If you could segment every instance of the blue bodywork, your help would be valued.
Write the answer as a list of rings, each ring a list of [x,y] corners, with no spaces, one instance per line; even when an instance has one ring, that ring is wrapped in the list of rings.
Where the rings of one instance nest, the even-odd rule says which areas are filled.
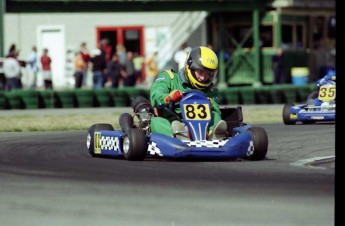
[[[211,119],[210,109],[211,109],[210,103],[206,96],[200,92],[186,92],[180,103],[181,111],[183,116],[183,122],[188,126],[191,139],[187,141],[157,133],[152,133],[147,136],[147,150],[146,157],[158,157],[176,159],[197,158],[220,159],[245,158],[254,154],[254,143],[251,133],[248,129],[253,126],[245,124],[241,126],[233,128],[227,137],[217,140],[206,140],[207,129]],[[94,155],[119,157],[123,156],[123,146],[126,133],[121,130],[97,130],[92,134],[94,142]]]
[[[223,158],[244,158],[250,156],[254,150],[251,134],[246,130],[252,126],[246,124],[245,126],[234,128],[232,136],[225,139],[215,140],[210,141],[208,140],[182,141],[182,140],[157,133],[153,133],[148,136],[148,144],[147,157],[182,158],[216,158],[214,159]],[[123,156],[122,144],[125,133],[119,130],[109,131],[103,131],[101,130],[94,133],[94,137],[95,155],[113,156]]]
[[[310,98],[310,100],[308,96],[307,104],[291,105],[284,105],[283,114],[283,119],[285,124],[294,124],[298,122],[306,123],[319,122],[327,122],[336,121],[336,77],[335,70],[331,70],[324,77],[316,82],[317,90],[312,93]]]
[[[335,107],[333,108],[324,108],[324,109],[320,106],[316,106],[310,107],[309,108],[307,104],[300,104],[302,105],[298,105],[290,107],[290,121],[293,122],[298,122],[298,121],[302,122],[306,122],[327,121],[335,121],[336,119],[336,114]]]

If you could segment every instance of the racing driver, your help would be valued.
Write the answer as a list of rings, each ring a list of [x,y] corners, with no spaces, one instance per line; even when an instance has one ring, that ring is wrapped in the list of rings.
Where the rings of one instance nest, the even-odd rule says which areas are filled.
[[[199,90],[205,93],[210,101],[212,110],[211,115],[212,121],[211,121],[207,138],[208,140],[221,139],[227,131],[227,125],[225,121],[221,119],[221,113],[219,107],[218,89],[213,83],[217,75],[218,69],[218,59],[214,51],[207,47],[200,46],[195,48],[194,48],[188,53],[184,67],[178,72],[171,70],[166,70],[159,73],[155,81],[150,88],[150,101],[153,107],[156,108],[158,116],[153,118],[151,121],[151,132],[161,133],[169,136],[173,136],[173,132],[179,131],[187,131],[186,126],[175,118],[170,114],[162,109],[162,105],[168,106],[170,102],[177,103],[181,100],[183,91],[194,89]],[[188,133],[186,132],[179,136],[180,139],[188,139]],[[176,107],[175,110],[177,113],[181,113],[180,107]]]

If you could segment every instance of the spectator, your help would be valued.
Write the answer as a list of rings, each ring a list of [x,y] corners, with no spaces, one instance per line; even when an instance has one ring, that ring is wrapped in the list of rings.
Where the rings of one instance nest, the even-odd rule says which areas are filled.
[[[154,51],[146,60],[145,62],[147,67],[147,73],[146,82],[148,87],[151,87],[152,84],[156,78],[159,72],[158,67],[156,60],[156,59],[158,52],[156,51]]]
[[[83,75],[82,86],[86,86],[87,85],[88,71],[88,65],[90,61],[90,56],[89,51],[88,51],[86,42],[82,42],[80,46],[80,52],[82,56],[82,60],[83,59],[86,66],[85,67],[83,71]]]
[[[122,76],[125,77],[126,75],[125,69],[122,67],[124,66],[119,63],[119,57],[115,52],[112,57],[110,62],[107,63],[107,76],[109,81],[111,81],[111,87],[113,88],[117,88],[119,85],[119,81]]]
[[[53,85],[51,69],[51,63],[52,61],[48,53],[49,52],[47,48],[44,48],[43,50],[43,54],[40,59],[42,68],[42,75],[44,82],[45,89],[53,89]]]
[[[121,44],[117,44],[116,49],[116,53],[118,54],[119,58],[119,60],[120,64],[124,65],[126,61],[127,56],[126,54],[126,50],[125,46]]]
[[[93,50],[91,59],[93,76],[93,89],[100,89],[104,87],[105,81],[105,72],[107,64],[106,63],[105,53],[103,49],[102,49],[99,44],[97,49]]]
[[[27,64],[26,69],[27,69],[29,82],[28,87],[34,89],[36,88],[37,78],[37,74],[39,69],[38,67],[37,50],[36,46],[33,46],[31,51],[28,56],[27,60]]]
[[[6,57],[9,58],[7,57],[12,57],[16,55],[17,56],[19,54],[16,47],[16,44],[11,44],[10,48]]]
[[[82,56],[82,54],[81,52],[77,52],[75,55],[74,62],[73,60],[75,69],[74,75],[75,81],[75,88],[81,88],[82,86],[83,79],[84,75],[84,71],[87,66],[87,65]]]
[[[134,66],[134,62],[133,61],[134,55],[132,51],[128,51],[127,54],[127,58],[125,62],[126,77],[125,78],[124,82],[124,86],[135,86],[136,82],[136,71]]]
[[[174,54],[174,60],[177,64],[178,66],[178,70],[180,70],[184,68],[185,61],[188,53],[191,51],[191,46],[190,48],[186,42],[181,45],[179,50]]]
[[[138,54],[140,53],[136,52],[134,53],[134,57],[133,59],[137,81],[139,80],[141,83],[143,80],[142,70],[144,61],[144,57]]]
[[[280,84],[284,83],[284,79],[283,62],[283,50],[280,48],[278,48],[275,55],[272,56],[272,69],[274,77],[274,84]]]
[[[105,53],[106,63],[107,63],[111,60],[113,51],[113,47],[111,46],[110,41],[108,38],[105,38],[100,41],[101,45],[102,48]]]
[[[3,66],[4,74],[6,79],[5,86],[5,90],[8,91],[12,90],[13,89],[17,89],[21,88],[21,67],[19,62],[17,59],[18,53],[15,51],[11,51],[8,56],[4,61]]]

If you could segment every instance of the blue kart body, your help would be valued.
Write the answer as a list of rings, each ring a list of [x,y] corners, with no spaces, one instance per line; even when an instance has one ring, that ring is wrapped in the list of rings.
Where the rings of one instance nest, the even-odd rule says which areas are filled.
[[[284,124],[294,124],[298,122],[306,123],[325,122],[332,122],[336,120],[336,112],[334,107],[328,108],[315,107],[311,107],[306,104],[299,104],[301,105],[289,106],[289,122]]]
[[[267,152],[268,142],[267,135],[264,129],[260,127],[255,127],[242,123],[242,111],[240,107],[236,108],[228,108],[222,111],[222,119],[224,117],[228,126],[228,135],[221,139],[211,140],[206,139],[209,124],[211,120],[211,116],[210,112],[211,106],[209,101],[205,95],[201,92],[194,91],[185,93],[180,103],[182,121],[187,125],[189,133],[190,140],[184,140],[158,133],[146,133],[135,123],[131,124],[131,119],[128,127],[124,126],[119,130],[114,130],[111,124],[96,124],[90,127],[87,139],[87,144],[89,152],[92,156],[104,156],[123,157],[129,160],[141,160],[154,157],[172,159],[226,159],[241,158],[253,160],[261,160],[265,158]]]
[[[336,94],[335,71],[334,76],[330,76],[326,75],[325,78],[318,80],[317,83],[318,90],[315,91],[310,94],[307,99],[307,103],[300,104],[296,105],[285,104],[283,108],[283,118],[284,124],[289,125],[295,124],[299,122],[304,124],[320,122],[335,122],[336,118]]]
[[[253,154],[253,146],[251,134],[245,130],[251,127],[247,124],[246,126],[235,128],[234,132],[239,134],[233,137],[224,140],[204,141],[183,141],[179,139],[156,133],[151,134],[148,138],[148,145],[146,157],[184,158],[190,157],[193,158],[246,158]],[[95,155],[121,157],[124,155],[123,144],[124,138],[127,134],[120,130],[116,130],[112,131],[108,130],[100,130],[94,132],[95,142]]]

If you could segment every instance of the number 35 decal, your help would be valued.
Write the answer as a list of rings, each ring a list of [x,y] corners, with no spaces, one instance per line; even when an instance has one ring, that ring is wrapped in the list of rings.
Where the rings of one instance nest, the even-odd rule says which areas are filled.
[[[186,119],[191,120],[209,120],[211,117],[210,109],[208,104],[187,104],[185,105],[184,106],[184,110]]]
[[[335,99],[336,95],[336,87],[334,86],[326,87],[328,86],[322,86],[319,91],[319,95],[318,98],[323,101],[329,101],[333,99]]]

